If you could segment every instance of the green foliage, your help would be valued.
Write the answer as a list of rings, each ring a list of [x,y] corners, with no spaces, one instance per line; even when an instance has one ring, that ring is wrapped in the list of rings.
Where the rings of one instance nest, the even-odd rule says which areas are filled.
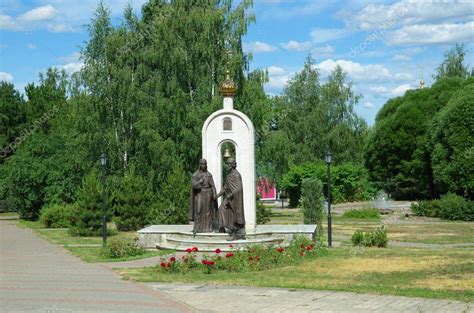
[[[414,214],[421,216],[436,217],[451,220],[455,220],[474,221],[474,202],[457,195],[449,193],[439,199],[430,201],[420,201],[417,203],[412,204],[411,208]]]
[[[445,53],[443,62],[436,68],[436,74],[432,76],[437,80],[443,77],[457,77],[466,78],[469,74],[468,67],[464,63],[464,59],[466,55],[466,51],[463,44],[456,44],[456,46]]]
[[[201,262],[197,262],[196,252],[199,251],[198,247],[188,248],[188,254],[179,259],[175,257],[167,258],[161,260],[161,264],[156,266],[160,271],[166,273],[170,273],[203,272],[209,274],[217,272],[252,272],[268,270],[275,268],[301,263],[306,260],[314,259],[323,254],[325,250],[322,246],[321,242],[316,243],[304,237],[298,237],[293,240],[287,248],[259,245],[249,246],[244,249],[230,252],[221,252],[219,249],[210,255],[204,254]]]
[[[106,246],[102,248],[102,252],[104,256],[111,258],[120,258],[136,256],[141,255],[145,253],[144,249],[138,245],[138,237],[130,238],[113,238],[109,239]]]
[[[96,172],[91,172],[84,178],[81,186],[78,191],[77,196],[76,209],[75,209],[71,219],[71,225],[69,229],[70,234],[77,236],[86,236],[97,235],[101,233],[103,216],[102,199],[102,186],[100,181]],[[110,203],[105,207],[110,208]]]
[[[474,109],[474,79],[469,79],[459,91],[455,93],[446,106],[437,114],[433,120],[430,131],[430,149],[432,150],[431,159],[433,174],[434,185],[437,192],[441,194],[451,192],[464,195],[467,198],[474,199]]]
[[[125,176],[120,178],[114,184],[113,196],[114,202],[113,206],[114,216],[114,220],[118,230],[125,231],[137,230],[150,223],[151,218],[149,209],[147,199],[152,198],[148,194],[146,183],[143,178],[137,175],[133,169]]]
[[[269,222],[271,218],[272,214],[272,212],[271,208],[267,207],[261,202],[259,198],[257,198],[256,207],[256,212],[257,224],[265,224]]]
[[[315,224],[317,225],[319,236],[322,232],[323,206],[324,198],[322,190],[322,185],[321,181],[316,178],[306,178],[302,180],[301,194],[302,193],[301,199],[301,203],[304,220],[304,224]]]
[[[351,238],[351,240],[354,246],[364,246],[371,247],[373,246],[382,248],[383,247],[387,247],[388,242],[387,231],[385,227],[381,225],[381,227],[369,232],[363,232],[359,230],[355,231]]]
[[[46,228],[69,228],[72,215],[76,210],[76,207],[73,205],[59,204],[55,204],[41,209],[39,221]]]
[[[337,165],[331,165],[331,187],[332,193],[331,197],[333,203],[338,203],[352,201],[361,201],[373,198],[377,190],[369,183],[367,171],[361,166],[348,163]],[[298,166],[292,166],[288,172],[283,177],[280,184],[288,193],[291,206],[296,206],[299,202],[301,195],[301,183],[304,178],[314,177],[323,182],[323,186],[325,191],[327,190],[327,179],[326,164],[322,163],[309,163]]]
[[[437,81],[431,88],[420,89],[408,91],[403,97],[389,100],[377,115],[376,123],[368,141],[365,158],[365,165],[369,172],[370,179],[387,192],[395,199],[408,199],[431,198],[435,196],[433,181],[433,175],[431,167],[431,152],[429,146],[429,130],[432,120],[438,111],[446,105],[452,96],[463,85],[463,79],[455,77],[446,77]]]
[[[342,217],[347,218],[351,218],[370,219],[378,219],[380,218],[380,214],[378,209],[372,208],[365,208],[361,209],[351,209],[343,213]]]

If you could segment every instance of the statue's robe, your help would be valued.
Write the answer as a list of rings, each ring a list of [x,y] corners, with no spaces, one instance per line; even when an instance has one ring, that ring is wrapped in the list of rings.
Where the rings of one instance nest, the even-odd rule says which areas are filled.
[[[232,169],[228,175],[225,183],[223,188],[224,190],[224,197],[221,205],[219,209],[219,226],[231,230],[237,230],[245,227],[245,220],[243,204],[243,188],[242,179],[240,173],[236,169]]]
[[[217,212],[217,201],[212,198],[217,195],[212,175],[207,171],[203,172],[199,170],[193,174],[191,184],[192,182],[192,187],[190,199],[189,216],[189,220],[194,222],[194,228],[193,232],[197,233],[212,232],[218,227]]]

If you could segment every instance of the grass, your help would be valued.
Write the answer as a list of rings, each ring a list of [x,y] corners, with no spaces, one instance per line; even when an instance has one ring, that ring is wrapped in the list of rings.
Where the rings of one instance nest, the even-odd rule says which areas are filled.
[[[262,272],[240,273],[217,272],[210,275],[202,273],[182,274],[175,275],[161,272],[158,268],[151,267],[136,269],[118,269],[123,278],[143,282],[171,282],[202,283],[267,287],[300,288],[309,289],[347,291],[366,293],[469,301],[474,298],[474,251],[470,249],[447,249],[439,250],[400,248],[379,249],[375,248],[345,248],[330,249],[328,254],[315,260],[304,262],[300,264]]]
[[[362,209],[351,209],[344,212],[342,216],[344,218],[367,219],[374,219],[379,220],[380,218],[380,214],[378,210],[374,208],[364,208]]]
[[[18,213],[14,212],[1,212],[0,215],[0,217],[17,217],[18,215]]]
[[[32,229],[39,235],[54,244],[62,245],[74,255],[87,262],[113,262],[126,261],[147,258],[170,253],[174,251],[160,250],[162,251],[146,251],[143,255],[121,258],[112,258],[102,255],[102,237],[95,236],[89,237],[71,236],[68,231],[68,229],[61,228],[57,229],[51,228],[42,228],[41,222],[35,221],[30,221],[18,220],[18,226]],[[116,238],[130,239],[137,235],[135,232],[119,232],[112,237]]]

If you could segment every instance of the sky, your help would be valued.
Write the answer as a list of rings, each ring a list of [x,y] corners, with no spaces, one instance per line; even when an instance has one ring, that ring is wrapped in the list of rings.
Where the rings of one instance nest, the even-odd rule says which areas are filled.
[[[429,87],[433,82],[432,76],[437,66],[442,62],[443,54],[457,43],[464,43],[468,53],[465,61],[470,67],[474,66],[474,1],[374,1],[356,0],[348,1],[318,0],[254,0],[253,12],[256,16],[256,23],[252,24],[243,40],[245,52],[251,52],[253,56],[250,69],[268,69],[269,81],[265,86],[265,91],[271,95],[281,94],[286,84],[303,66],[305,59],[311,54],[323,82],[332,69],[338,64],[346,71],[355,91],[363,96],[354,110],[372,125],[378,111],[388,99],[403,95],[406,90],[418,88],[419,80],[423,78]],[[0,80],[11,82],[22,92],[28,83],[38,81],[39,73],[53,66],[64,69],[69,73],[80,70],[82,63],[79,52],[88,39],[86,25],[92,17],[99,1],[85,0],[2,0],[0,4]],[[103,0],[112,12],[113,23],[119,23],[125,6],[130,3],[138,15],[145,0]]]

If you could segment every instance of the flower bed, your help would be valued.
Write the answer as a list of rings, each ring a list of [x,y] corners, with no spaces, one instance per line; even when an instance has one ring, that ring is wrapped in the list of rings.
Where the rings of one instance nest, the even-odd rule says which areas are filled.
[[[240,272],[251,271],[261,271],[297,263],[301,262],[305,259],[317,257],[326,251],[320,242],[314,242],[303,237],[295,239],[288,247],[273,246],[269,247],[262,245],[256,245],[226,253],[223,253],[220,249],[216,249],[213,254],[204,254],[199,262],[197,258],[198,247],[193,247],[186,250],[188,254],[177,259],[174,257],[163,259],[159,267],[162,272],[169,273],[184,273],[194,271],[201,271],[209,274],[216,271]],[[232,243],[228,247],[233,248]]]

